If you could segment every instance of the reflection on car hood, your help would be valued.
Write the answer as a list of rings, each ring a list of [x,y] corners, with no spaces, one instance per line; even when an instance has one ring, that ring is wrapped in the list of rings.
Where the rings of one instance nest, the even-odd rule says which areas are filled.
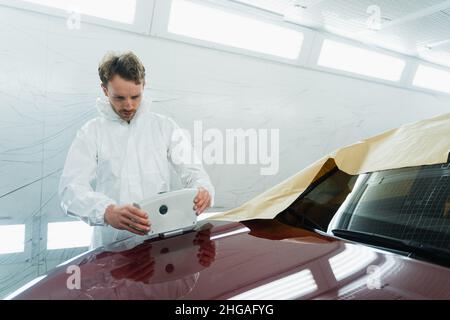
[[[202,224],[193,232],[167,239],[134,237],[114,244],[108,247],[90,251],[59,266],[55,270],[12,294],[9,299],[450,299],[450,269],[415,260],[297,228],[290,227],[274,220],[253,220],[240,223],[228,223],[218,222]]]

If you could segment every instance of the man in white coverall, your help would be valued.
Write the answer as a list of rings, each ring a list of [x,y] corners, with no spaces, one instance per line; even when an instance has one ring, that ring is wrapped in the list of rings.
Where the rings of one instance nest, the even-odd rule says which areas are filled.
[[[145,82],[145,68],[137,56],[130,52],[120,54],[108,53],[102,60],[98,69],[105,98],[96,100],[99,116],[87,122],[78,132],[69,150],[59,185],[61,204],[66,214],[77,217],[94,227],[91,249],[128,237],[132,234],[145,235],[150,231],[151,225],[147,213],[131,205],[161,192],[170,191],[170,170],[171,166],[175,169],[184,187],[199,188],[193,205],[198,215],[213,204],[214,188],[207,174],[198,161],[185,161],[180,158],[182,154],[189,154],[193,152],[189,140],[183,135],[179,135],[180,129],[173,120],[165,116],[151,112],[151,102],[143,97]],[[180,139],[173,139],[177,132]]]

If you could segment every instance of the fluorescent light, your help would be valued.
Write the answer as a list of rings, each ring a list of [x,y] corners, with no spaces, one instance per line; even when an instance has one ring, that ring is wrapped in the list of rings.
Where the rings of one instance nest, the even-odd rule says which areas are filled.
[[[47,239],[47,250],[66,248],[85,247],[90,245],[92,234],[93,228],[83,222],[79,221],[72,222],[62,222],[50,223],[48,224]]]
[[[301,271],[266,284],[237,295],[230,298],[230,300],[280,300],[297,299],[310,293],[316,291],[318,287],[310,270],[306,269]]]
[[[256,19],[230,13],[217,9],[183,0],[174,0],[171,9],[168,31],[175,34],[243,49],[294,60],[298,58],[301,48],[303,40],[303,34],[300,32]]]
[[[403,71],[406,64],[405,61],[391,56],[334,41],[325,39],[323,44],[318,62],[318,65],[326,67],[358,74],[392,81],[396,81],[400,80]]]
[[[371,251],[359,246],[355,245],[351,245],[345,244],[345,249],[340,253],[334,256],[329,259],[329,263],[336,279],[338,281],[342,280],[358,272],[362,269],[366,267],[377,258],[377,254]]]
[[[240,229],[224,233],[219,234],[211,237],[210,240],[216,240],[222,238],[228,237],[234,235],[249,232],[250,230],[250,229],[246,227],[242,228],[240,228]]]
[[[22,252],[24,251],[25,235],[25,224],[20,224],[18,225],[0,225],[0,254],[15,253]]]
[[[237,0],[238,2],[258,8],[277,13],[282,14],[289,9],[293,8],[292,7],[288,2],[269,0]]]
[[[414,86],[450,93],[450,72],[422,65],[420,65],[417,70],[413,83]]]
[[[83,14],[96,17],[129,24],[134,24],[136,5],[136,0],[24,0],[24,1],[36,4],[67,11],[74,11]]]

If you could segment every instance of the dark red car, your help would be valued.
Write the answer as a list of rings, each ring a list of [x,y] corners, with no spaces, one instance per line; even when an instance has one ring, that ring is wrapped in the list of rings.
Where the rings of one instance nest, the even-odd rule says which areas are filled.
[[[315,182],[288,208],[277,215],[275,219],[245,221],[238,223],[214,222],[201,221],[195,231],[166,239],[133,237],[76,257],[11,295],[10,299],[322,299],[450,299],[450,164],[441,164],[382,171],[354,176],[344,173],[336,168]]]

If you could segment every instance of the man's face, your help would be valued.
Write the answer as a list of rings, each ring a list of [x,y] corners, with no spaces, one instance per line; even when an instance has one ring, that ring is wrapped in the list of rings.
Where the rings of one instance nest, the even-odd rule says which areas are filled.
[[[108,83],[106,88],[102,83],[102,88],[104,92],[105,96],[107,96],[114,110],[120,117],[122,119],[128,122],[133,118],[137,111],[140,105],[142,98],[144,87],[144,83],[140,84],[135,84],[135,82],[126,80],[122,78],[118,75],[115,75]]]

